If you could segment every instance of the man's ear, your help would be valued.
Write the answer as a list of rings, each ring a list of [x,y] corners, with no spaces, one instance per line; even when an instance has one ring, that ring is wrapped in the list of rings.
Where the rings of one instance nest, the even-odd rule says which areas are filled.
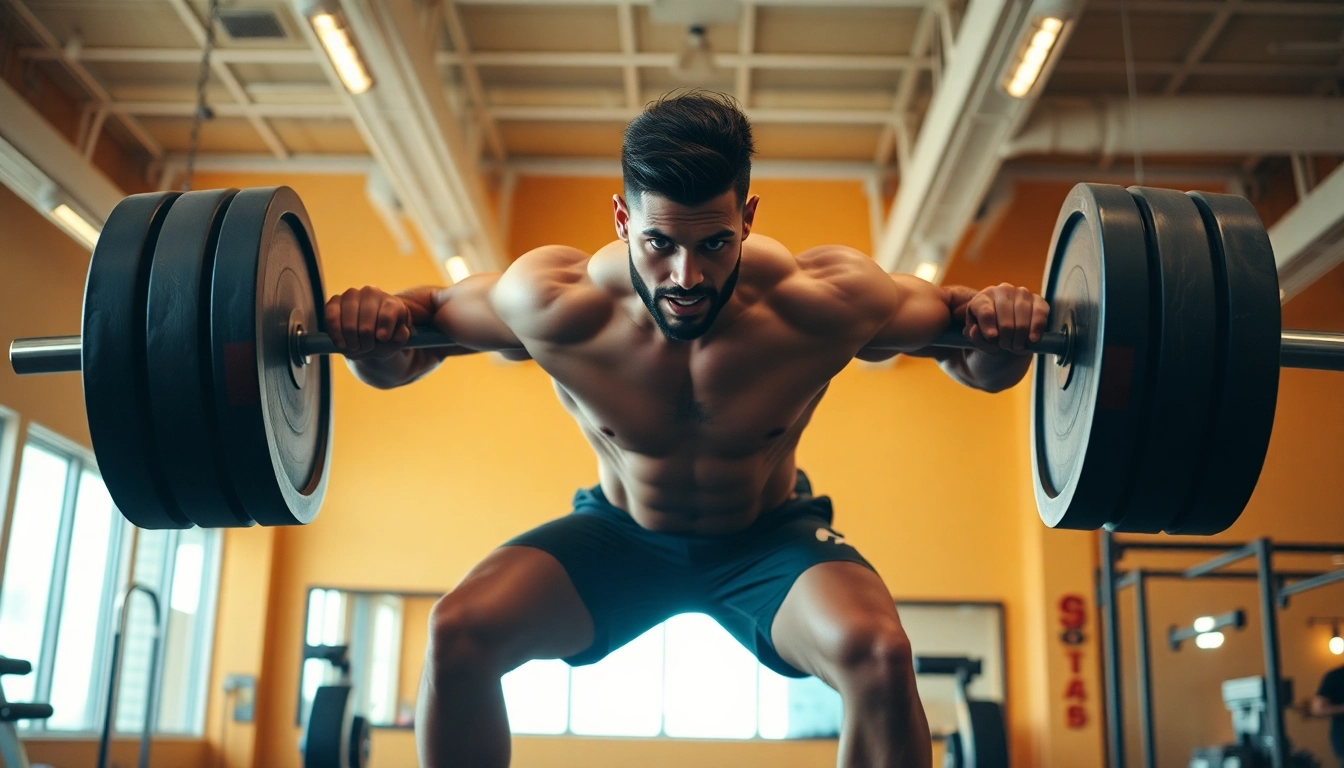
[[[752,195],[746,202],[743,209],[743,240],[749,235],[753,226],[755,213],[759,202],[759,195]]]
[[[616,233],[619,239],[628,243],[629,241],[629,228],[630,212],[628,204],[621,195],[613,195],[612,201]]]

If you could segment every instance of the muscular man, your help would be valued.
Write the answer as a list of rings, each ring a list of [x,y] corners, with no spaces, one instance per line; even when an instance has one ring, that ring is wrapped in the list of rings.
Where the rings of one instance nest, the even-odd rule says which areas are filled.
[[[594,663],[657,623],[681,612],[710,614],[769,668],[787,676],[815,675],[839,691],[845,703],[838,761],[844,766],[929,766],[930,735],[915,685],[910,647],[887,587],[860,554],[833,530],[830,498],[815,495],[795,462],[795,447],[831,380],[855,358],[882,359],[902,352],[937,356],[950,376],[970,386],[996,392],[1019,382],[1030,365],[1022,346],[1043,332],[1048,308],[1040,296],[1006,285],[978,293],[964,288],[941,289],[911,276],[886,274],[871,258],[843,246],[820,247],[795,255],[776,241],[750,233],[760,198],[747,196],[753,146],[749,121],[726,96],[695,93],[662,99],[628,124],[622,152],[624,195],[612,199],[618,240],[592,254],[552,245],[523,254],[503,273],[472,276],[447,289],[415,288],[393,296],[373,288],[351,289],[326,304],[326,327],[361,380],[378,387],[404,386],[434,369],[448,353],[491,350],[534,359],[546,371],[598,457],[600,485],[577,492],[572,513],[509,541],[478,565],[434,608],[416,726],[420,759],[427,766],[506,766],[510,756],[510,738],[500,677],[530,659],[561,658],[575,665]],[[435,352],[402,350],[411,323],[432,322],[462,348]],[[978,349],[932,352],[925,348],[956,317]]]

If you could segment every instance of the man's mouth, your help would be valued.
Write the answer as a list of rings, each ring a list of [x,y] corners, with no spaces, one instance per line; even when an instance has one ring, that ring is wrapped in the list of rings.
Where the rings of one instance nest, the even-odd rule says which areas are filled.
[[[698,313],[703,305],[707,303],[705,295],[686,297],[663,296],[672,312],[677,315],[692,315]]]

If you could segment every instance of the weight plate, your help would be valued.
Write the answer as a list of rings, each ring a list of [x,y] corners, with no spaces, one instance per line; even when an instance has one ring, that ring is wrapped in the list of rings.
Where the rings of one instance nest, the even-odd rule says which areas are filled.
[[[254,523],[243,508],[226,475],[224,453],[214,415],[213,380],[209,350],[210,269],[225,212],[237,189],[188,192],[175,202],[162,227],[150,271],[146,315],[146,370],[159,459],[179,508],[195,525],[205,528],[248,526]]]
[[[92,443],[103,479],[120,512],[133,524],[145,529],[186,528],[192,525],[174,501],[156,449],[145,366],[146,298],[152,258],[161,227],[179,193],[165,192],[129,196],[117,204],[109,216],[91,258],[84,296],[82,327],[82,371],[87,417]]]
[[[1191,502],[1192,486],[1198,463],[1205,454],[1210,416],[1210,395],[1215,368],[1216,314],[1214,283],[1208,240],[1203,221],[1192,199],[1177,191],[1132,186],[1130,190],[1144,219],[1150,279],[1149,374],[1143,379],[1146,390],[1137,462],[1122,517],[1111,526],[1114,531],[1158,533],[1177,521]]]
[[[302,740],[302,768],[346,768],[351,765],[349,751],[352,741],[351,735],[352,719],[350,710],[352,687],[345,684],[320,686],[315,692]]]
[[[313,357],[306,366],[292,365],[291,330],[298,325],[310,330],[320,328],[319,313],[325,301],[316,244],[309,219],[296,193],[288,187],[246,189],[235,196],[224,218],[217,247],[212,286],[210,326],[215,408],[230,481],[248,514],[261,525],[307,524],[316,516],[326,487],[331,445],[330,363],[326,356]]]
[[[1186,515],[1168,528],[1169,533],[1211,535],[1223,531],[1237,520],[1255,488],[1268,447],[1277,398],[1281,333],[1279,287],[1272,249],[1265,227],[1250,202],[1239,196],[1190,192],[1207,232],[1212,261],[1218,317],[1217,370],[1212,391],[1212,418],[1207,446],[1196,474],[1194,504]]]
[[[348,750],[348,768],[364,768],[368,764],[371,751],[371,727],[367,719],[360,715],[355,715],[352,720],[350,731],[350,740]]]
[[[1057,220],[1043,280],[1043,296],[1051,304],[1050,331],[1070,330],[1074,340],[1068,361],[1050,355],[1038,358],[1033,374],[1031,418],[1035,497],[1042,520],[1050,527],[1094,530],[1116,519],[1130,482],[1147,359],[1149,286],[1142,220],[1133,198],[1119,186],[1079,184],[1071,191]]]

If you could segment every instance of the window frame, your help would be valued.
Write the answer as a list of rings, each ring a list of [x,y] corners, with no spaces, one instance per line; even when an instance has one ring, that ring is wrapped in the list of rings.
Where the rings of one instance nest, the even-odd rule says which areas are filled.
[[[15,411],[0,406],[0,513],[0,587],[1,591],[23,452],[30,444],[68,462],[51,582],[48,588],[40,657],[34,661],[34,701],[49,701],[52,690],[62,611],[81,480],[86,469],[103,479],[92,450],[39,424],[23,421]],[[98,634],[90,682],[95,686],[90,715],[91,728],[49,730],[45,721],[27,721],[23,730],[23,739],[50,740],[81,740],[99,736],[107,705],[107,679],[111,663],[111,649],[116,598],[131,581],[141,531],[123,517],[114,500],[114,538],[108,541],[108,555],[99,598]],[[200,738],[205,734],[223,557],[223,537],[219,531],[207,529],[202,564],[200,603],[192,627],[194,637],[187,666],[191,673],[185,697],[192,709],[189,726],[186,732],[161,730],[156,720],[153,730],[154,738]],[[180,530],[168,530],[162,584],[149,585],[161,591],[162,610],[157,663],[161,668],[169,648],[167,633]],[[166,681],[161,675],[158,681],[160,697]]]

